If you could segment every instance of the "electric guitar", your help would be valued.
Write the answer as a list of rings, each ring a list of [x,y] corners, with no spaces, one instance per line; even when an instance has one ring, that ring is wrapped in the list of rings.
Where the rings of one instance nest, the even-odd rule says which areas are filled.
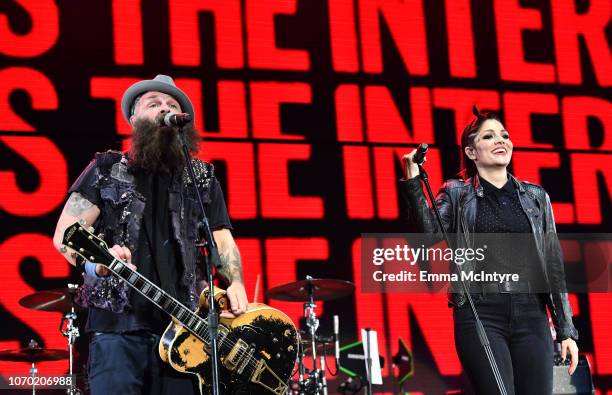
[[[233,319],[221,317],[218,332],[219,382],[220,392],[224,394],[285,394],[288,388],[287,384],[294,369],[298,351],[299,335],[291,319],[282,312],[264,304],[253,303],[248,306],[247,312]],[[194,312],[110,253],[106,243],[76,222],[65,230],[62,243],[86,260],[104,265],[134,289],[173,318],[161,338],[158,349],[161,359],[180,372],[193,374],[198,377],[201,393],[210,393],[210,368],[208,323],[206,318],[208,310],[208,289],[204,290],[200,296],[198,309]],[[223,291],[213,287],[216,308],[223,309],[230,304]]]

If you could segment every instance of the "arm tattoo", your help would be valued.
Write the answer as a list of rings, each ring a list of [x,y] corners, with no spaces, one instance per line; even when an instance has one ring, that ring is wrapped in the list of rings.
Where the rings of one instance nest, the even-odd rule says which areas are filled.
[[[243,281],[242,272],[242,267],[240,254],[236,245],[234,245],[226,251],[220,253],[220,258],[222,266],[218,271],[230,282],[237,280],[241,282]]]
[[[84,212],[88,210],[94,206],[91,202],[84,198],[83,196],[76,192],[73,192],[70,196],[66,204],[66,209],[69,214],[76,217],[80,216]]]

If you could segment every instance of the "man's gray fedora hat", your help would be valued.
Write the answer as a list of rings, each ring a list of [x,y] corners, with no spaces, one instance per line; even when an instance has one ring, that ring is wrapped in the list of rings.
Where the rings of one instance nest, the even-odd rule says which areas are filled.
[[[127,122],[129,123],[133,104],[136,99],[142,94],[151,91],[158,91],[169,95],[176,99],[180,105],[182,111],[189,114],[194,118],[194,109],[190,100],[186,94],[176,86],[173,79],[166,75],[159,74],[153,80],[143,80],[133,84],[127,89],[123,95],[121,104],[122,112]]]

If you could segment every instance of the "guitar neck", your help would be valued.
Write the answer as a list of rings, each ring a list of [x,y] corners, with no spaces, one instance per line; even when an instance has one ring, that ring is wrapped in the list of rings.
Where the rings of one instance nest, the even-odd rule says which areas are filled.
[[[190,331],[198,337],[207,345],[209,344],[208,333],[208,326],[205,320],[200,317],[173,297],[138,272],[133,270],[118,259],[114,259],[108,266],[115,274],[124,280],[129,285],[162,310],[174,318]]]

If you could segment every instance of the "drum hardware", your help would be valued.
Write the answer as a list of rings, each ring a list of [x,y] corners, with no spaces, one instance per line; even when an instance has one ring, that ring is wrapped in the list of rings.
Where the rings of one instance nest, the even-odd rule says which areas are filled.
[[[327,347],[332,345],[333,341],[330,337],[326,337],[316,336],[317,350],[317,354],[321,355],[326,353]],[[304,354],[310,354],[312,351],[311,339],[302,340],[302,343]],[[300,331],[301,336],[305,337],[308,335],[305,331]]]
[[[307,289],[309,301],[304,304],[304,315],[306,318],[306,326],[309,331],[311,348],[312,364],[313,362],[311,373],[313,386],[315,391],[314,393],[319,393],[323,388],[323,384],[321,380],[321,375],[324,376],[325,372],[317,368],[316,332],[319,327],[319,321],[316,315],[316,306],[314,296],[315,287],[312,283],[308,283],[305,287]],[[306,280],[312,280],[312,277],[308,276],[307,275]]]
[[[397,373],[395,376],[396,381],[401,393],[407,392],[404,389],[406,382],[414,373],[414,358],[412,353],[400,336],[398,339],[398,352],[392,358],[392,366]]]
[[[337,389],[338,393],[346,395],[351,395],[356,394],[362,391],[365,386],[364,382],[362,380],[361,376],[354,376],[356,377],[349,376],[345,381],[341,383]]]
[[[366,379],[367,383],[366,392],[367,395],[373,395],[372,378],[372,365],[373,367],[371,352],[371,328],[366,328],[366,338],[367,340],[365,349],[366,367]]]
[[[325,361],[325,356],[321,355],[320,357],[320,361],[321,371],[322,372],[321,377],[322,391],[322,395],[328,395],[327,380],[326,381],[325,368],[326,370]]]
[[[334,337],[317,336],[317,332],[320,324],[316,314],[316,301],[327,301],[347,296],[353,293],[355,288],[354,284],[347,281],[331,279],[316,279],[307,275],[305,280],[284,284],[270,289],[266,294],[269,298],[283,301],[298,302],[305,302],[303,310],[306,324],[306,331],[301,331],[302,336],[309,338],[301,342],[298,357],[298,367],[299,377],[297,395],[327,395],[328,391],[325,373],[325,345],[334,343],[334,348],[338,346],[338,336],[337,319],[334,317]],[[303,363],[308,353],[312,361],[312,369],[307,370]],[[322,346],[323,355],[318,351]],[[338,356],[337,349],[333,355]],[[338,366],[338,358],[335,365]]]
[[[74,296],[75,293],[78,288],[78,285],[69,283],[68,286],[70,301],[70,312],[65,313],[60,323],[59,329],[63,336],[67,338],[69,354],[69,372],[70,376],[73,376],[73,366],[74,360],[73,356],[74,352],[74,344],[76,340],[80,335],[78,327],[74,325],[77,315],[75,311]],[[81,394],[81,392],[76,386],[76,380],[72,380],[71,388],[67,391],[67,394],[72,395]],[[65,330],[63,328],[65,323],[67,323]]]
[[[57,312],[66,313],[81,310],[80,306],[74,304],[73,296],[78,286],[69,283],[67,288],[53,289],[55,290],[38,291],[24,297],[19,300],[20,305],[26,308],[40,311]]]
[[[15,350],[8,350],[0,351],[0,360],[15,362],[27,362],[31,363],[30,373],[30,377],[32,377],[32,394],[36,393],[36,379],[38,371],[36,367],[37,362],[59,360],[68,358],[68,352],[64,350],[54,349],[44,349],[40,347],[36,341],[32,339],[29,343],[27,348],[23,348]]]
[[[340,348],[340,354],[342,365],[342,372],[350,377],[340,384],[337,391],[341,393],[352,394],[357,393],[366,389],[368,381],[368,370],[371,365],[366,363],[368,359],[368,348],[364,346],[364,342],[367,346],[367,339],[368,337],[367,332],[362,335],[362,340],[347,344]],[[384,356],[378,355],[378,362],[381,368],[384,368],[386,362]],[[372,364],[376,356],[371,355]]]
[[[326,301],[338,299],[350,295],[354,292],[355,288],[354,284],[348,281],[333,279],[317,279],[307,276],[305,280],[284,284],[270,289],[266,292],[266,296],[272,299],[283,301],[296,302],[310,302],[311,293],[315,301]]]
[[[67,356],[69,360],[69,372],[70,376],[74,376],[73,368],[74,360],[74,345],[76,340],[80,335],[78,327],[74,324],[77,317],[77,312],[82,308],[74,303],[74,297],[79,285],[69,283],[66,288],[44,291],[35,292],[20,299],[19,304],[27,308],[40,311],[55,312],[59,312],[63,313],[59,328],[63,336],[67,338],[67,343],[68,349]],[[67,390],[67,394],[72,395],[83,394],[76,386],[76,380],[72,380],[70,389]]]
[[[29,343],[28,347],[14,350],[6,350],[0,351],[0,360],[14,362],[26,362],[33,363],[66,359],[68,358],[68,352],[60,349],[49,349],[41,348],[37,342],[32,339]]]

